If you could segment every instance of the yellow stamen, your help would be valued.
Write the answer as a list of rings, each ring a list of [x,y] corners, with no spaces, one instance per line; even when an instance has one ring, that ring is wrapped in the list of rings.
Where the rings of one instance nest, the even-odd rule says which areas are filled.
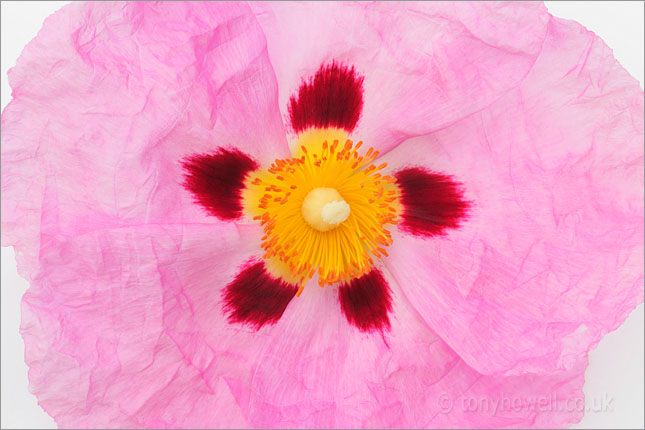
[[[392,243],[391,235],[386,228],[388,224],[396,224],[399,211],[398,192],[394,178],[377,172],[386,167],[385,163],[376,166],[371,164],[379,154],[370,147],[363,156],[357,152],[363,142],[355,145],[341,129],[310,130],[301,135],[293,158],[275,161],[267,170],[257,172],[247,180],[244,196],[245,212],[260,223],[264,229],[262,248],[266,251],[264,259],[280,261],[270,267],[286,280],[300,285],[299,295],[305,283],[317,273],[319,285],[324,286],[359,277],[371,270],[374,256],[387,255],[384,248]]]

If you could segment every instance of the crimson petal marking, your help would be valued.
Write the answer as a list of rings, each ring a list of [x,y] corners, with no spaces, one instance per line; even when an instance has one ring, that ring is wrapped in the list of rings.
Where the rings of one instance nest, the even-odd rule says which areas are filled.
[[[228,315],[228,322],[233,323],[247,324],[258,330],[266,324],[274,324],[279,320],[289,303],[298,291],[297,287],[274,277],[267,273],[264,261],[252,259],[248,261],[242,270],[231,283],[226,286],[223,293],[224,310]]]
[[[369,332],[391,328],[388,314],[392,309],[392,303],[390,289],[388,284],[379,270],[374,269],[360,278],[356,278],[347,283],[342,284],[339,289],[339,297],[341,308],[349,322],[364,332]]]
[[[198,154],[189,157],[182,162],[185,170],[185,181],[183,185],[194,195],[196,201],[200,204],[211,214],[223,220],[231,220],[239,218],[242,214],[242,197],[241,193],[244,187],[244,181],[247,175],[259,167],[258,163],[242,152],[236,149],[230,149],[220,148],[217,152],[210,154]]]
[[[401,194],[400,200],[403,206],[403,211],[399,224],[399,228],[404,231],[415,235],[428,237],[445,234],[446,230],[450,228],[458,228],[465,217],[470,207],[470,203],[464,200],[461,185],[453,180],[450,176],[432,172],[420,167],[405,168],[395,173],[397,184],[400,188]]]
[[[288,109],[293,130],[298,133],[312,127],[321,128],[334,127],[343,129],[350,132],[354,129],[362,111],[363,103],[363,77],[356,74],[355,69],[333,62],[327,66],[323,65],[309,81],[301,84],[297,95],[293,95],[290,99]]]

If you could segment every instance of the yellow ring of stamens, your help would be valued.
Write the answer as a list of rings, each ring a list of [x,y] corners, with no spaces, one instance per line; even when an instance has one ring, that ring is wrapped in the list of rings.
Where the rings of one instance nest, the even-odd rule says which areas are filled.
[[[387,224],[397,224],[398,206],[398,190],[393,177],[379,173],[387,164],[371,165],[379,152],[369,148],[363,156],[357,153],[363,142],[354,143],[340,130],[314,130],[299,136],[299,150],[292,159],[277,159],[267,170],[256,172],[248,177],[244,195],[245,211],[262,224],[265,234],[262,240],[262,248],[266,251],[264,259],[281,260],[269,266],[287,268],[289,273],[279,273],[283,278],[297,281],[302,287],[317,271],[322,286],[359,277],[370,271],[373,265],[372,256],[379,257],[387,255],[384,248],[392,243],[391,233],[386,228]],[[330,202],[342,206],[341,201],[349,205],[349,214],[343,207],[327,207],[327,218],[331,223],[315,224],[322,219],[321,207]],[[309,204],[316,209],[312,215],[304,215]],[[314,191],[314,198],[309,195],[316,189],[330,189],[334,191]],[[303,205],[307,197],[318,200]]]

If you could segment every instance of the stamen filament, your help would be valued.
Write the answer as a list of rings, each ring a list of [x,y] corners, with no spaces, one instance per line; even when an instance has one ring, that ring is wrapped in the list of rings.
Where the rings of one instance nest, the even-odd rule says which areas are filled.
[[[285,274],[298,281],[300,287],[296,295],[300,295],[305,283],[317,273],[320,287],[362,276],[370,271],[373,265],[372,255],[379,257],[387,254],[384,248],[392,243],[391,233],[387,230],[387,224],[396,225],[398,212],[398,189],[392,176],[379,173],[388,166],[386,162],[376,166],[372,163],[380,153],[370,147],[363,156],[356,151],[363,145],[362,140],[355,144],[350,139],[320,138],[300,145],[300,155],[289,159],[275,160],[267,170],[259,172],[247,180],[245,203],[254,220],[260,221],[265,234],[262,240],[262,247],[265,251],[264,258],[277,258],[286,264],[290,273]],[[334,224],[327,230],[318,230],[314,221],[306,221],[303,210],[303,203],[311,191],[320,188],[333,189],[339,196],[327,201],[334,203],[334,207],[329,206],[325,218]],[[328,132],[331,138],[341,134]]]

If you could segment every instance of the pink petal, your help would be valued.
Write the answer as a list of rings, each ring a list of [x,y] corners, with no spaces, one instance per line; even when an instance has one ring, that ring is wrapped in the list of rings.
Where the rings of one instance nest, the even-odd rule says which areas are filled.
[[[204,339],[207,334],[215,337],[229,326],[218,302],[223,287],[231,279],[237,266],[257,250],[246,245],[248,238],[230,223],[217,226],[141,226],[92,232],[75,238],[52,240],[41,251],[42,268],[36,275],[23,300],[23,319],[21,329],[26,346],[25,357],[29,367],[30,390],[36,394],[42,407],[63,427],[99,428],[180,427],[203,427],[205,423],[226,427],[241,427],[247,424],[226,380],[242,378],[246,371],[227,364],[235,359],[217,343],[208,344]],[[203,310],[200,316],[208,318],[205,331],[198,324],[182,325]],[[199,294],[205,295],[208,300],[195,301]],[[181,276],[190,272],[190,284]]]
[[[448,236],[424,241],[401,235],[395,238],[386,265],[423,318],[470,366],[485,374],[502,373],[546,372],[572,368],[608,332],[617,328],[643,297],[643,93],[636,81],[615,61],[609,48],[597,37],[576,23],[552,18],[540,58],[522,85],[479,113],[429,135],[404,143],[383,158],[392,166],[421,166],[450,175],[463,184],[466,199],[473,203],[469,217],[460,229],[449,231]]]
[[[89,2],[69,5],[47,19],[40,33],[24,50],[16,66],[8,72],[14,98],[2,114],[2,245],[16,245],[22,273],[28,276],[25,263],[32,266],[36,263],[39,243],[38,233],[44,189],[49,186],[58,195],[60,224],[69,231],[89,231],[95,226],[152,223],[209,221],[199,206],[193,204],[191,195],[181,187],[183,176],[180,159],[189,154],[209,152],[221,146],[233,145],[263,162],[289,154],[278,106],[277,85],[267,53],[264,35],[247,6],[240,3],[117,3]]]
[[[393,310],[391,314],[391,329],[382,334],[367,334],[348,324],[338,305],[337,291],[331,288],[306,287],[301,296],[295,299],[271,332],[259,353],[250,386],[240,386],[236,395],[252,426],[259,428],[442,428],[563,427],[582,418],[583,395],[581,391],[586,360],[577,363],[572,369],[547,375],[531,375],[511,377],[481,375],[471,368],[426,325],[389,278],[393,291]]]
[[[511,3],[460,2],[368,3],[348,2],[258,3],[250,3],[267,37],[269,54],[277,75],[280,91],[280,106],[286,118],[289,98],[296,92],[302,81],[315,73],[321,65],[336,60],[348,66],[355,66],[358,73],[365,76],[364,111],[353,135],[383,152],[395,146],[406,138],[442,128],[483,108],[518,84],[532,66],[539,52],[545,34],[548,15],[542,3]]]

